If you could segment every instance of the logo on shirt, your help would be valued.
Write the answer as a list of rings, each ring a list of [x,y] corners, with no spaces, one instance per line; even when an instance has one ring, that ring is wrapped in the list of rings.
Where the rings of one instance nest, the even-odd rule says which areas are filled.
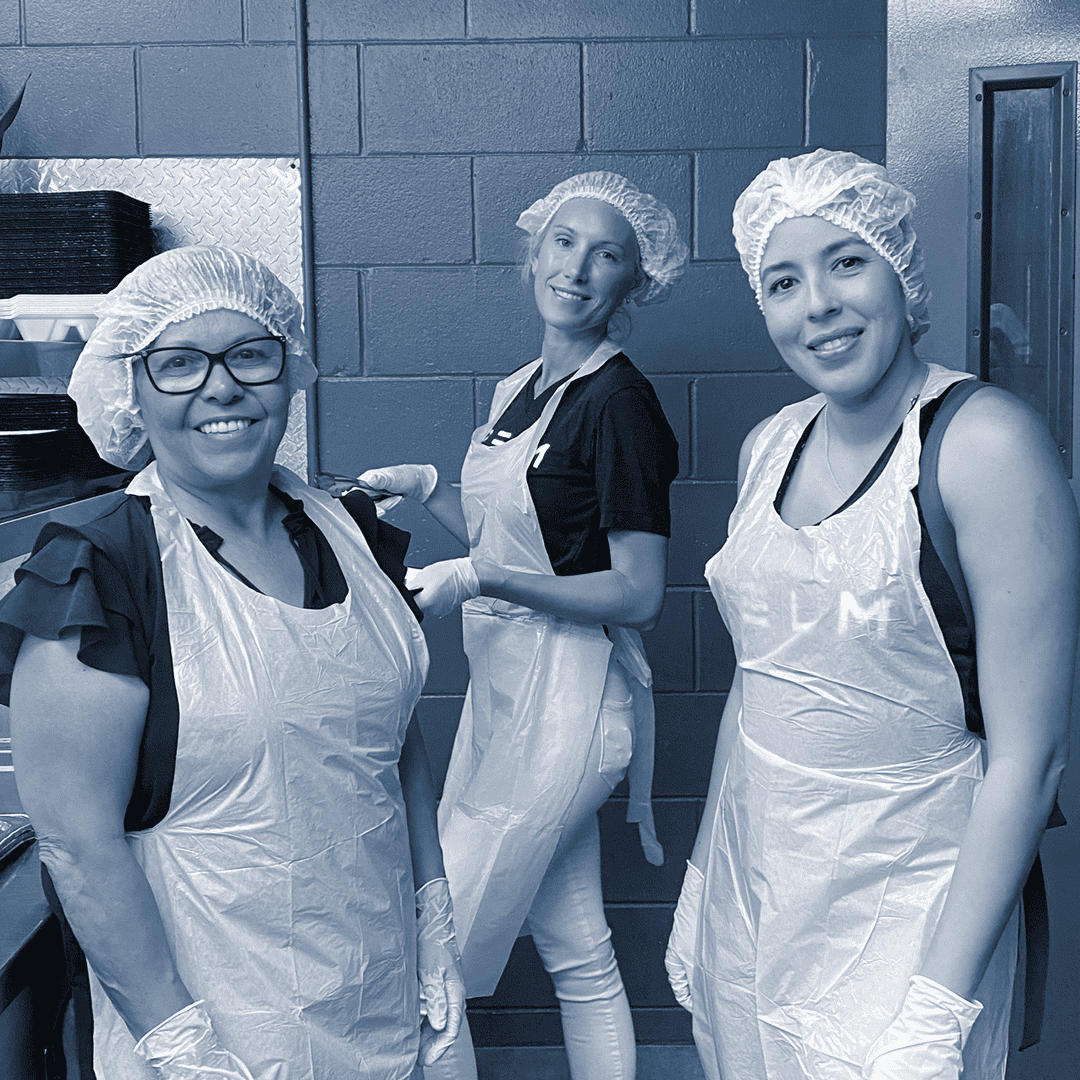
[[[545,443],[539,447],[532,461],[532,468],[539,468],[540,465],[551,445]]]

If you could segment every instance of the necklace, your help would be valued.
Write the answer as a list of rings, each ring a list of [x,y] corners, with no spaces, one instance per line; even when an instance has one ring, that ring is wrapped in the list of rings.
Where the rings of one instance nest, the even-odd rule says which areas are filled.
[[[836,477],[831,464],[829,440],[828,407],[828,402],[822,410],[824,431],[824,449],[827,469],[834,486],[840,494],[846,497],[848,493],[839,483]],[[920,390],[910,396],[907,413],[913,408],[921,392],[922,385],[925,381],[925,372],[920,384]]]

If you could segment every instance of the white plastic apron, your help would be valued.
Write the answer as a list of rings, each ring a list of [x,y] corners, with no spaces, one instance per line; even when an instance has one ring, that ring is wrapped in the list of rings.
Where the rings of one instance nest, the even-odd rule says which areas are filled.
[[[150,883],[180,975],[195,999],[202,998],[222,1040],[257,1076],[282,1080],[403,1080],[411,1075],[418,1048],[418,1001],[415,965],[415,910],[405,813],[396,767],[400,748],[428,667],[423,635],[399,593],[379,568],[356,524],[335,501],[278,468],[272,483],[297,499],[331,544],[349,587],[346,601],[318,611],[296,608],[246,587],[211,557],[165,492],[152,463],[126,490],[150,497],[163,574],[180,721],[175,773],[169,812],[158,826],[127,838]],[[94,977],[95,1067],[102,1080],[152,1080],[155,1073],[134,1056],[132,1038]]]
[[[896,1013],[936,926],[983,769],[979,741],[967,731],[959,682],[919,575],[920,525],[912,491],[919,481],[919,408],[964,375],[930,364],[925,388],[882,475],[852,506],[818,524],[795,529],[782,522],[773,502],[799,436],[825,403],[821,395],[784,409],[764,428],[753,448],[747,477],[729,524],[729,541],[707,564],[706,576],[735,644],[743,679],[743,710],[720,792],[706,874],[693,998],[695,1034],[706,1075],[717,1080],[859,1080],[867,1049]],[[985,1006],[965,1052],[965,1080],[1003,1077],[1016,942],[1015,925],[1006,931],[976,996]]]
[[[649,861],[663,861],[652,825],[650,797],[653,741],[651,675],[637,632],[612,627],[610,639],[601,626],[577,623],[498,600],[479,598],[463,605],[464,647],[470,662],[470,681],[439,810],[440,834],[455,911],[455,922],[469,997],[492,995],[558,842],[566,813],[579,785],[597,723],[610,657],[624,665],[634,702],[634,721],[630,820],[638,821]],[[530,363],[497,385],[488,423],[475,430],[462,471],[462,506],[469,529],[471,554],[515,571],[553,575],[525,473],[569,384],[598,370],[619,348],[606,341],[551,397],[533,428],[498,446],[483,446],[492,425],[535,372],[541,360]],[[605,763],[620,753],[622,766],[631,755],[625,733],[622,746],[604,746]]]

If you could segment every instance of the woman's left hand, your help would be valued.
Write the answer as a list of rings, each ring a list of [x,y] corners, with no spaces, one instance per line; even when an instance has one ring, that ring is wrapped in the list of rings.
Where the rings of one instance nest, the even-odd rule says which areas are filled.
[[[463,603],[480,595],[480,586],[476,572],[469,557],[436,562],[420,569],[407,568],[405,579],[406,588],[417,591],[415,601],[423,612],[434,617],[443,617],[458,608]]]
[[[913,976],[899,1014],[870,1048],[863,1071],[864,1080],[913,1080],[923,1077],[939,1080],[958,1080],[963,1070],[962,1051],[972,1027],[983,1006],[963,998],[930,979],[922,976]]]
[[[420,1061],[425,1067],[434,1064],[457,1037],[465,1008],[465,988],[454,930],[452,906],[447,879],[443,877],[427,882],[416,894],[418,918],[417,937],[417,965],[421,999],[421,1010],[427,1021],[421,1032]]]

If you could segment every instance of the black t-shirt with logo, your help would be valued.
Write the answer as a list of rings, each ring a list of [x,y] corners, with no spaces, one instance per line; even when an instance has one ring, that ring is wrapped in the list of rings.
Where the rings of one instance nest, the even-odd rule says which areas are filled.
[[[549,558],[556,575],[568,576],[610,569],[607,529],[638,531],[670,536],[669,486],[679,471],[678,444],[651,384],[621,352],[595,372],[569,384],[527,469],[527,479]],[[485,443],[493,445],[518,437],[536,422],[560,382],[549,387],[538,397],[533,396],[539,368],[495,423]]]

